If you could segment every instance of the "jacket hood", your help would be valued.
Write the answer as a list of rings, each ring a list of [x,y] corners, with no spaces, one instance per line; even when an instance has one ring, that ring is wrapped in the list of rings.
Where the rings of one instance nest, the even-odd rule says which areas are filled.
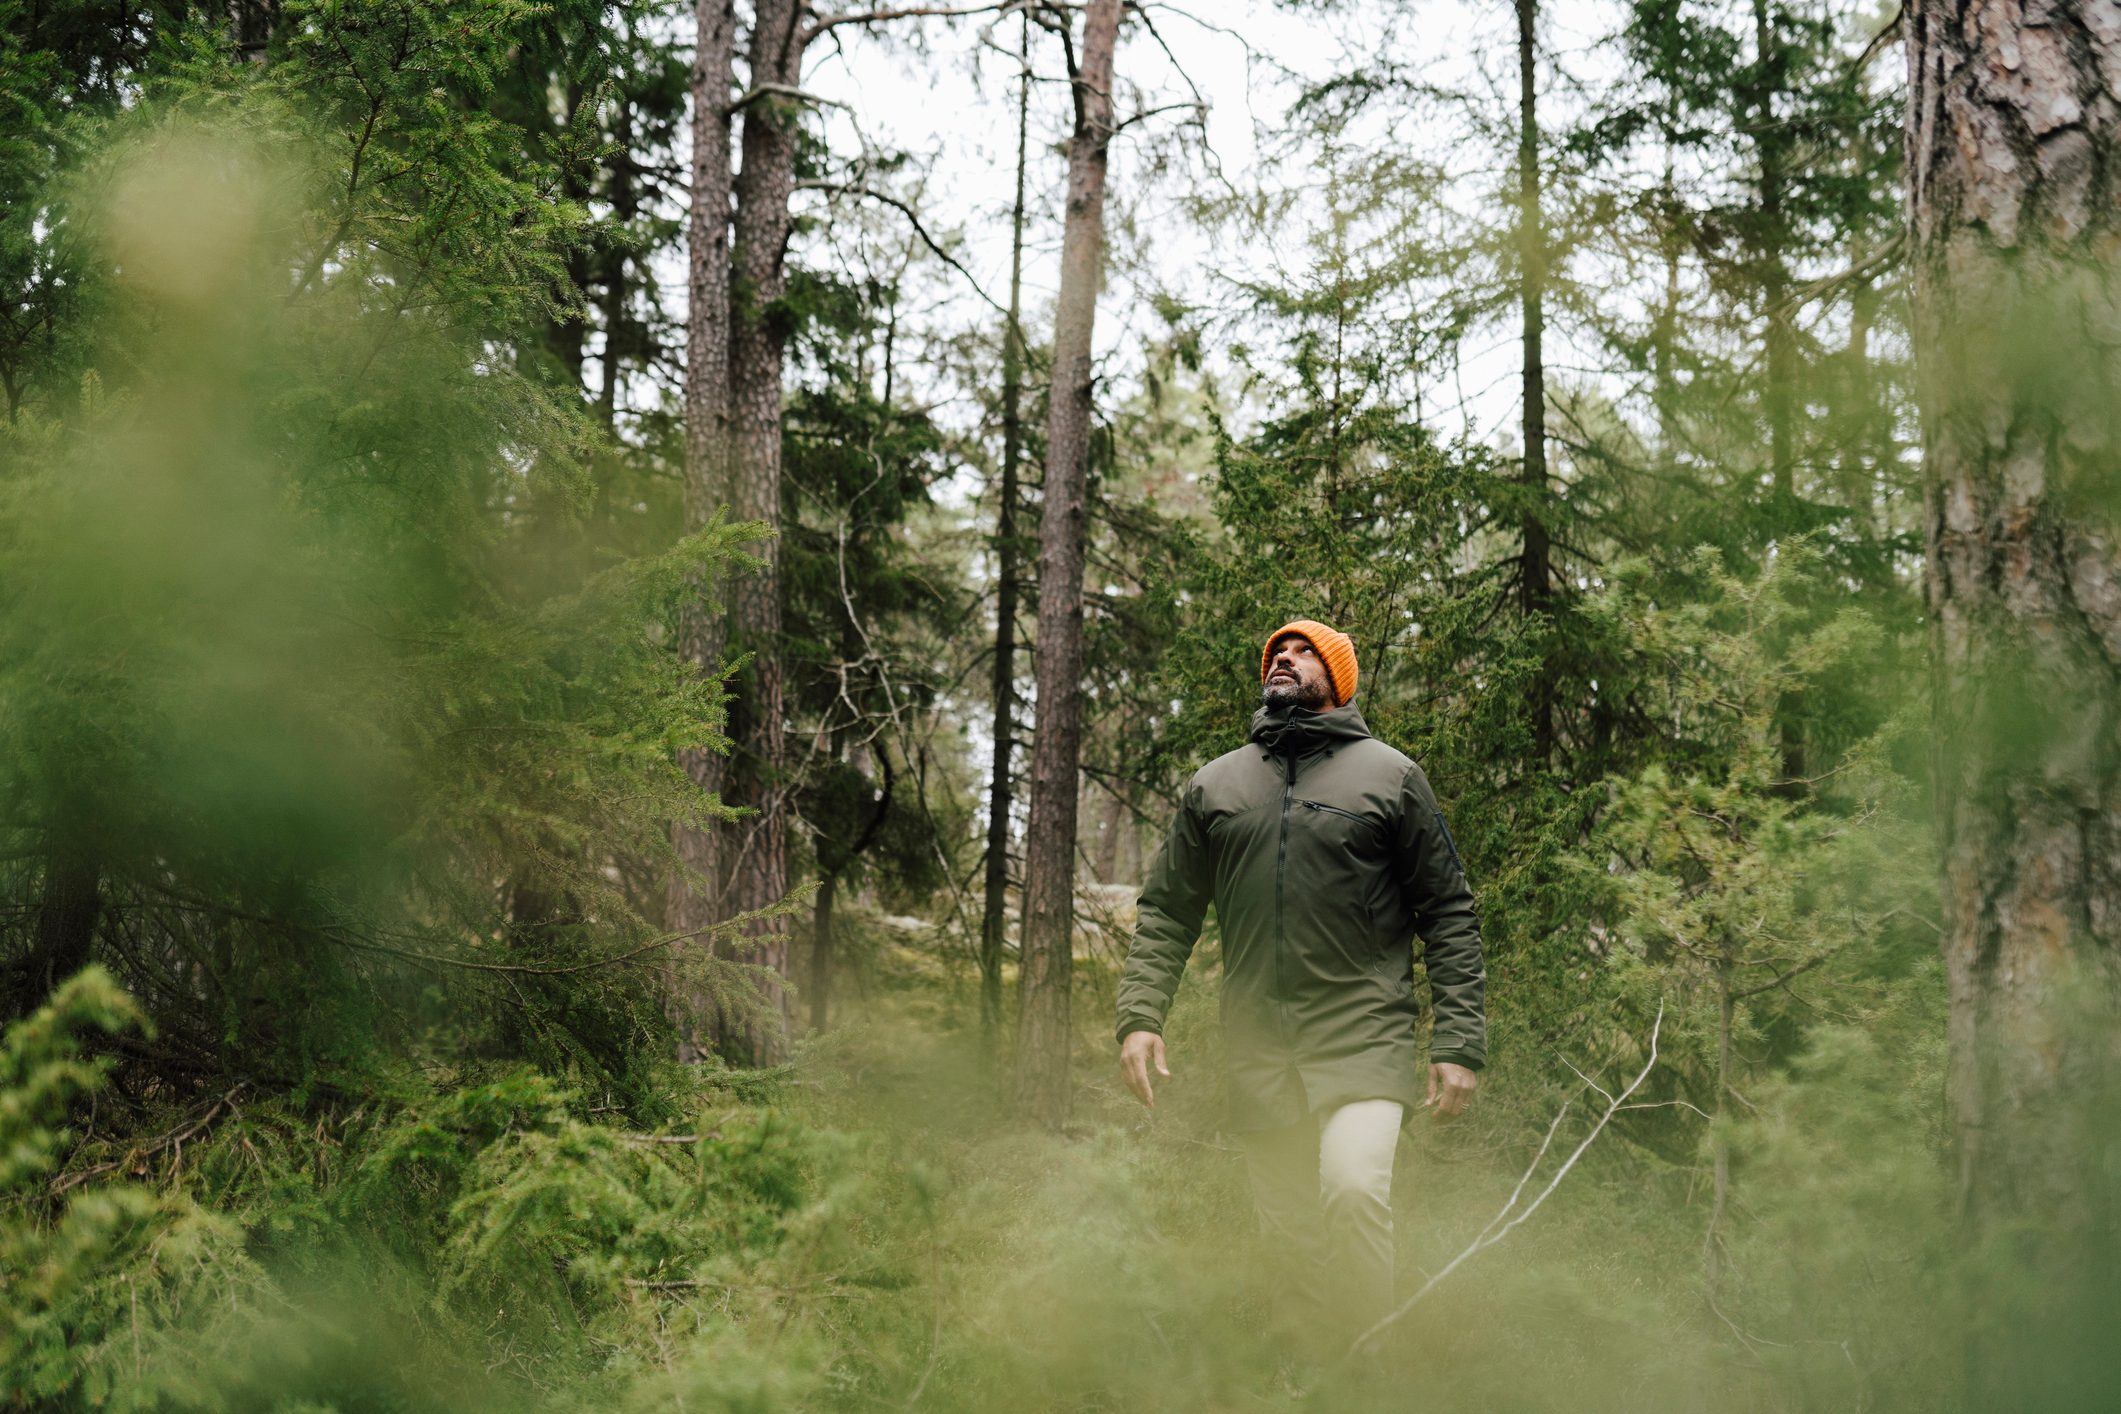
[[[1371,734],[1357,707],[1351,703],[1324,711],[1312,711],[1300,708],[1281,709],[1262,707],[1254,713],[1248,739],[1279,755],[1300,755],[1341,742],[1369,738]]]

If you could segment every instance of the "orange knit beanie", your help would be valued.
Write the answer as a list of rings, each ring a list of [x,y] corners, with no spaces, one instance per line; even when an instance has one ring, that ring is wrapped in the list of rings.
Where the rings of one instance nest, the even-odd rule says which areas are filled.
[[[1295,620],[1275,631],[1266,642],[1261,661],[1261,681],[1265,681],[1274,649],[1281,640],[1291,636],[1300,636],[1308,640],[1326,666],[1334,707],[1343,706],[1354,697],[1358,680],[1358,665],[1352,640],[1346,635],[1315,621]]]

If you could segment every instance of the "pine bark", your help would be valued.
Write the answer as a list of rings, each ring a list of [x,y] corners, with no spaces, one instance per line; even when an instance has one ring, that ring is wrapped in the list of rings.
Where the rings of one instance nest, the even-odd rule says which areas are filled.
[[[1026,890],[1016,1085],[1019,1106],[1049,1127],[1065,1125],[1070,1110],[1071,1000],[1074,865],[1077,839],[1077,784],[1082,728],[1081,684],[1087,461],[1092,403],[1094,317],[1102,267],[1107,156],[1113,129],[1112,85],[1122,0],[1088,0],[1074,93],[1075,107],[1053,355],[1040,543],[1035,735],[1025,856]]]
[[[1023,348],[1021,305],[1028,149],[1029,51],[1029,13],[1022,18],[1020,42],[1024,68],[1019,84],[1016,184],[1013,209],[1009,308],[1002,349],[1002,413],[1003,451],[995,538],[997,615],[992,680],[993,753],[989,790],[980,963],[982,1029],[990,1048],[999,1034],[1002,1012],[1002,959],[1006,930],[1009,845],[1014,798],[1013,766],[1017,612],[1021,591],[1016,519],[1022,450]]]
[[[1537,108],[1537,0],[1515,0],[1520,78],[1518,163],[1519,181],[1520,310],[1522,323],[1521,378],[1523,459],[1521,473],[1527,499],[1522,528],[1522,551],[1519,569],[1519,609],[1528,618],[1549,611],[1552,593],[1551,539],[1545,516],[1548,479],[1543,347],[1547,253],[1543,218]],[[1532,685],[1529,704],[1535,761],[1542,767],[1552,758],[1554,743],[1554,684],[1550,649]]]
[[[782,93],[799,85],[804,41],[800,0],[762,0],[756,7],[747,64],[750,89],[743,111],[732,256],[733,270],[729,321],[730,505],[733,518],[779,527],[785,321],[780,306],[795,180],[797,101]],[[787,891],[787,815],[782,774],[785,759],[785,695],[782,662],[778,539],[769,534],[757,551],[761,567],[738,578],[731,591],[731,635],[749,659],[732,706],[731,733],[735,757],[727,798],[752,812],[729,862],[728,905],[731,915],[779,904]],[[783,914],[755,922],[731,951],[749,970],[747,1018],[718,1038],[725,1055],[752,1063],[773,1063],[785,1053],[788,1015],[789,928]]]
[[[2114,334],[2121,320],[2121,21],[2110,4],[1911,0],[1906,16],[1910,79],[1907,144],[1917,362],[1924,423],[1927,565],[1951,1058],[1950,1093],[1961,1205],[1975,1235],[1997,1235],[2024,1219],[2065,1236],[2058,1253],[2096,1249],[2067,1239],[2112,1231],[2112,1169],[2099,1178],[2094,1159],[2113,1126],[2093,1109],[2102,1092],[2110,1104],[2121,997],[2121,553],[2117,553],[2114,494],[2121,483],[2121,363]]]
[[[728,502],[731,137],[730,101],[734,75],[735,16],[731,0],[698,0],[696,53],[692,77],[691,206],[688,219],[688,320],[685,411],[684,525],[689,532],[701,529]],[[684,869],[668,886],[665,924],[674,933],[699,935],[719,920],[721,865],[714,832],[680,825],[672,841]],[[701,584],[682,604],[679,619],[679,652],[703,673],[718,673],[728,644],[720,584]],[[678,986],[670,1001],[680,1027],[680,1058],[696,1061],[713,1049],[722,1007],[715,987]],[[704,793],[719,794],[725,785],[726,758],[704,747],[680,752],[681,765]],[[679,946],[694,956],[712,951],[703,937]]]

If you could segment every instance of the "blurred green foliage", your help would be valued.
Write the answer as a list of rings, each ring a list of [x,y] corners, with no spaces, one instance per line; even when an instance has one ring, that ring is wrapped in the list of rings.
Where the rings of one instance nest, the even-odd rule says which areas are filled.
[[[1783,1077],[1763,1080],[1731,1127],[1749,1193],[1722,1310],[1744,1339],[1699,1299],[1699,1210],[1643,1199],[1644,1159],[1619,1132],[1600,1140],[1533,1221],[1466,1267],[1398,1326],[1376,1364],[1295,1366],[1266,1334],[1268,1269],[1249,1252],[1241,1162],[1217,1136],[1212,1000],[1193,990],[1173,1018],[1175,1077],[1149,1122],[1095,1060],[1080,1077],[1091,1104],[1084,1134],[1058,1137],[1007,1123],[972,1046],[891,1005],[805,1049],[799,1086],[768,1077],[744,1097],[708,1078],[669,1128],[636,1132],[617,1116],[580,1117],[567,1093],[524,1071],[411,1106],[369,1104],[319,1120],[247,1094],[192,1129],[181,1166],[123,1134],[78,1134],[70,1173],[141,1156],[144,1175],[105,1172],[46,1206],[13,1187],[6,1254],[59,1277],[44,1309],[10,1276],[10,1385],[39,1369],[44,1407],[407,1409],[1023,1407],[1092,1409],[1149,1400],[1176,1410],[1403,1407],[1410,1382],[1482,1408],[1926,1410],[1953,1407],[1955,1258],[1943,1175],[1933,1161],[1936,1016],[1821,1030]],[[1396,1212],[1404,1268],[1432,1271],[1456,1255],[1506,1199],[1548,1118],[1549,1098],[1512,1084],[1448,1130],[1417,1123],[1402,1148]],[[58,1014],[124,1003],[92,978],[9,1042],[8,1114],[68,1061]],[[132,1216],[121,1237],[108,1226],[113,1196]]]
[[[744,978],[658,930],[672,822],[740,829],[674,766],[680,747],[723,748],[724,692],[669,653],[675,603],[756,537],[756,526],[677,536],[672,413],[626,380],[668,381],[676,333],[645,270],[669,243],[685,60],[657,29],[679,12],[495,0],[304,0],[277,6],[260,53],[233,53],[223,11],[0,3],[0,391],[0,1054],[0,1407],[276,1410],[1406,1407],[1410,1394],[1479,1409],[1931,1410],[1964,1406],[1957,1340],[1993,1292],[2100,1315],[2099,1292],[2026,1295],[2038,1269],[1955,1245],[1941,1113],[1944,999],[1925,846],[1896,295],[1856,280],[1846,350],[1799,340],[1790,446],[1802,496],[1762,492],[1775,410],[1746,347],[1797,259],[1870,255],[1892,222],[1891,107],[1842,64],[1826,18],[1771,6],[1761,62],[1734,66],[1748,16],[1635,5],[1619,44],[1638,70],[1619,107],[1559,141],[1583,206],[1555,207],[1556,320],[1589,318],[1567,261],[1597,230],[1638,219],[1664,250],[1717,254],[1709,318],[1593,331],[1657,380],[1647,418],[1571,389],[1552,493],[1525,489],[1501,451],[1444,435],[1410,389],[1505,305],[1510,271],[1494,232],[1423,230],[1440,171],[1338,145],[1309,274],[1243,286],[1274,347],[1230,349],[1242,395],[1213,386],[1196,311],[1163,299],[1140,381],[1095,437],[1088,773],[1128,831],[1161,827],[1163,793],[1242,735],[1264,632],[1302,614],[1355,635],[1370,726],[1428,768],[1478,886],[1490,952],[1496,1060],[1468,1122],[1409,1131],[1397,1196],[1403,1273],[1450,1262],[1504,1203],[1561,1104],[1638,1067],[1660,1014],[1660,1065],[1545,1209],[1404,1319],[1377,1364],[1300,1369],[1272,1341],[1237,1158],[1217,1134],[1214,928],[1166,1030],[1176,1071],[1151,1119],[1121,1096],[1102,1047],[1079,1047],[1089,1119],[1068,1137],[1026,1132],[999,1109],[993,1056],[974,1047],[959,888],[970,855],[972,744],[943,726],[978,663],[975,555],[937,488],[985,453],[892,388],[909,282],[796,271],[785,310],[801,385],[785,410],[784,666],[812,757],[800,773],[798,861],[847,880],[839,955],[869,996],[783,1070],[738,1074],[673,1064],[672,974],[726,990]],[[1649,140],[1697,158],[1742,137],[1761,106],[1789,112],[1780,207],[1758,185],[1628,196],[1587,180]],[[1527,613],[1511,580],[1527,514],[1556,531],[1557,592]],[[1304,121],[1352,122],[1405,89],[1383,69],[1297,106]],[[2089,1408],[2110,1372],[2060,1337],[2027,1344]],[[1106,990],[1126,908],[1104,895],[1081,986]],[[1540,760],[1526,702],[1554,701],[1557,750]]]
[[[8,894],[30,904],[4,922],[10,997],[28,1000],[86,959],[89,941],[159,1025],[136,1049],[160,1074],[273,1076],[302,1095],[357,1084],[424,1085],[408,1061],[518,1056],[651,1104],[665,1026],[655,968],[702,953],[660,941],[656,922],[671,823],[721,817],[674,765],[677,748],[720,743],[721,693],[662,650],[678,595],[755,532],[718,524],[655,554],[614,561],[583,533],[591,427],[575,404],[497,357],[496,340],[550,317],[570,299],[561,261],[585,219],[477,102],[509,59],[514,7],[305,9],[273,65],[225,67],[204,31],[165,35],[175,53],[138,104],[112,115],[69,185],[70,238],[94,254],[80,266],[79,402],[24,406],[0,434],[0,706]]]

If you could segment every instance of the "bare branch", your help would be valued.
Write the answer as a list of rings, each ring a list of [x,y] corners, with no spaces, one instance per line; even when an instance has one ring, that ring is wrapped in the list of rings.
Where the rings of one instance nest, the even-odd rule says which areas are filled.
[[[808,91],[792,85],[776,83],[762,83],[755,86],[730,104],[727,110],[730,116],[765,98],[776,97],[798,102],[848,109],[850,105]]]
[[[1813,969],[1837,955],[1843,949],[1837,948],[1828,952],[1816,955],[1786,972],[1777,971],[1771,962],[1764,961],[1760,963],[1775,974],[1772,980],[1731,993],[1731,999],[1736,1002],[1780,987],[1786,988],[1788,982]]]
[[[1712,1120],[1713,1116],[1688,1100],[1679,1099],[1660,1102],[1647,1102],[1620,1106],[1622,1111],[1647,1110],[1676,1107],[1686,1109],[1706,1120]]]
[[[797,189],[863,197],[877,201],[898,211],[906,217],[914,232],[930,251],[963,276],[974,292],[991,307],[1007,315],[1007,309],[987,294],[971,271],[939,244],[924,226],[918,214],[910,204],[890,194],[865,185],[820,179],[807,179],[797,182]]]
[[[1906,252],[1906,236],[1904,231],[1897,231],[1874,251],[1848,268],[1797,287],[1780,303],[1768,312],[1770,318],[1783,318],[1800,308],[1835,291],[1845,285],[1863,283],[1901,258]]]
[[[1193,101],[1183,101],[1163,105],[1136,112],[1114,125],[1113,132],[1117,134],[1133,124],[1164,113],[1176,111],[1186,111],[1194,113],[1198,122],[1205,124],[1207,110],[1203,104]]]
[[[965,7],[925,6],[910,6],[819,16],[809,28],[805,37],[805,43],[832,29],[850,25],[866,25],[910,18],[956,18],[1019,9],[1023,0],[998,0],[998,2]]]
[[[1564,1057],[1563,1062],[1585,1085],[1593,1090],[1610,1103],[1613,1097],[1603,1088],[1599,1086],[1580,1070]]]
[[[1473,1241],[1425,1282],[1412,1296],[1360,1335],[1348,1348],[1346,1359],[1362,1353],[1377,1337],[1407,1314],[1456,1269],[1483,1250],[1498,1243],[1534,1214],[1554,1191],[1628,1099],[1640,1088],[1657,1062],[1659,1038],[1664,1007],[1661,1001],[1649,1040],[1648,1058],[1634,1079],[1614,1097],[1578,1145],[1527,1206],[1512,1214],[1567,1112],[1566,1104],[1551,1124],[1546,1137],[1504,1206]]]
[[[1851,66],[1851,73],[1864,69],[1884,45],[1900,35],[1906,19],[1906,4],[1903,0],[1893,15],[1865,46]]]
[[[187,1125],[155,1139],[129,1147],[119,1158],[64,1174],[54,1180],[48,1189],[50,1196],[57,1197],[103,1174],[135,1166],[145,1159],[160,1153],[174,1150],[177,1164],[181,1165],[183,1144],[203,1131],[224,1111],[232,1115],[238,1112],[233,1099],[245,1086],[240,1082],[210,1104],[201,1117]]]

